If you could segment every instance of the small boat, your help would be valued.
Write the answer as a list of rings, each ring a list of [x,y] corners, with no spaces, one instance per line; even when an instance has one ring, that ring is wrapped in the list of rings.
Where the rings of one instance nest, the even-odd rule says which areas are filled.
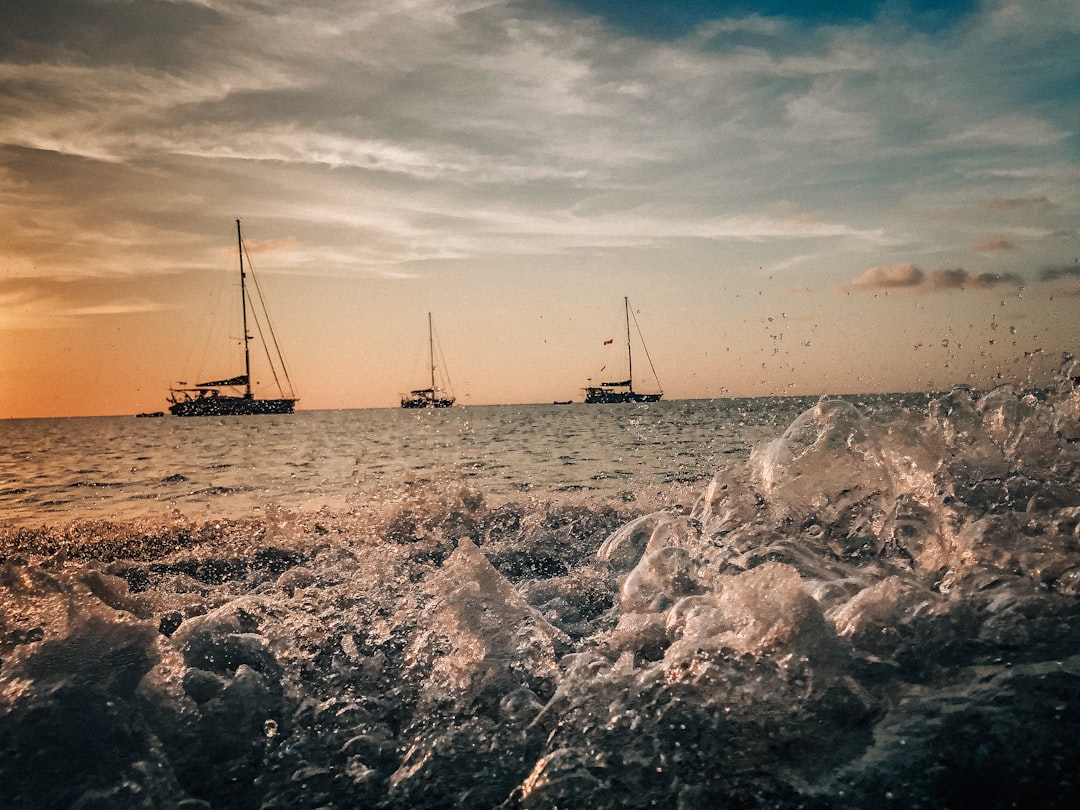
[[[179,416],[210,416],[284,414],[293,413],[296,399],[279,348],[249,260],[247,271],[244,264],[245,249],[239,218],[236,222],[239,258],[243,343],[244,373],[227,378],[198,383],[190,387],[183,383],[171,389],[168,397],[170,413]],[[249,271],[252,275],[262,314],[261,320],[253,316],[261,338],[264,321],[270,337],[269,341],[263,340],[267,350],[266,354],[269,359],[271,345],[277,356],[276,366],[271,360],[271,371],[281,396],[277,398],[258,398],[253,393],[251,383],[250,343],[254,339],[248,330],[248,290],[246,278]]]
[[[429,337],[429,352],[430,386],[426,388],[416,389],[401,397],[401,407],[406,409],[445,408],[451,407],[455,401],[454,396],[436,385],[436,374],[435,347],[431,314],[429,311],[428,315]]]
[[[136,418],[158,418],[164,416],[164,411],[156,411],[154,412],[143,412],[136,414]]]
[[[626,315],[626,343],[628,372],[627,379],[613,382],[602,382],[597,386],[585,387],[585,404],[647,403],[660,401],[663,394],[662,390],[652,393],[643,393],[633,390],[633,366],[630,324],[632,312],[628,302],[628,298],[624,296],[624,307]],[[657,389],[661,387],[635,316],[633,320],[655,380]]]

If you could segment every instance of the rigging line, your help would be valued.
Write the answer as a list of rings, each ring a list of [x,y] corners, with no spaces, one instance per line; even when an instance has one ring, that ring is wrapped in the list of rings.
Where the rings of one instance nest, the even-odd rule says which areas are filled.
[[[199,345],[193,340],[189,348],[188,357],[183,368],[185,376],[189,382],[184,385],[194,385],[197,380],[206,378],[208,372],[208,359],[212,345],[221,345],[231,340],[231,325],[228,319],[235,313],[230,309],[228,315],[222,315],[221,302],[226,299],[226,291],[235,285],[227,280],[232,277],[222,273],[215,272],[212,277],[217,280],[217,284],[211,288],[209,298],[211,306],[202,309],[195,333],[205,335],[198,361],[193,361]],[[231,364],[231,356],[224,356],[223,360]],[[219,342],[219,336],[225,341]],[[194,373],[194,382],[191,376]]]
[[[640,339],[655,380],[658,387],[662,392],[662,386],[657,375],[646,344],[645,344],[636,315],[636,314],[631,306],[631,314],[633,318],[636,329]]]
[[[279,391],[283,394],[285,393],[278,376],[277,367],[270,353],[270,343],[266,339],[262,324],[254,300],[249,292],[249,299],[252,303],[252,317],[255,323],[267,362]],[[256,275],[251,273],[267,328],[278,356],[277,363],[281,365],[283,374],[286,378],[291,393],[291,383],[284,365],[284,360],[277,345],[271,321],[259,288]]]
[[[265,300],[261,292],[261,287],[256,274],[252,271],[252,278],[259,298],[259,302],[264,314],[268,331],[283,374],[289,386],[290,394],[292,391],[292,385],[290,376],[285,361],[283,353],[281,352],[274,328],[265,304]],[[269,349],[264,339],[264,348],[269,358]]]
[[[253,281],[258,299],[259,307],[256,307],[256,302],[250,291],[250,284],[247,293],[247,298],[251,305],[251,318],[254,322],[256,331],[276,386],[280,394],[284,394],[278,376],[276,367],[270,354],[269,346],[265,338],[262,325],[259,316],[260,307],[269,325],[269,317],[258,286],[258,282],[245,243],[243,247],[248,261],[247,273]],[[248,385],[250,391],[251,381],[249,375]]]
[[[441,374],[445,379],[446,385],[446,390],[453,394],[453,387],[446,364],[440,340],[437,332],[432,326],[432,332],[435,344],[437,346],[439,358],[441,362],[439,366]]]
[[[285,393],[281,385],[275,365],[271,357],[268,344],[265,340],[262,327],[262,323],[258,315],[253,306],[251,314],[251,318],[254,322],[258,334],[267,360],[270,371],[274,379],[275,384],[281,394]]]
[[[254,284],[259,301],[259,305],[265,317],[269,334],[283,374],[288,384],[289,394],[294,394],[293,387],[284,357],[280,349],[274,328],[268,312],[257,275],[254,270],[245,242],[244,245],[244,252],[248,262],[248,269]],[[277,375],[274,363],[270,356],[269,348],[259,325],[260,337],[263,337],[264,350],[278,386],[282,390]],[[256,310],[252,299],[252,310]]]

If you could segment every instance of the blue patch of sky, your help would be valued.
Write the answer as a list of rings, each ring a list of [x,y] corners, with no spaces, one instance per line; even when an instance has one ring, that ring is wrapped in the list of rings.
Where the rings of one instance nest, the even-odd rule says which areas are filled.
[[[654,40],[676,39],[687,35],[704,22],[757,15],[765,17],[781,17],[807,26],[859,24],[884,16],[930,33],[947,29],[975,10],[980,0],[561,0],[562,4],[584,14],[600,17],[614,30]]]

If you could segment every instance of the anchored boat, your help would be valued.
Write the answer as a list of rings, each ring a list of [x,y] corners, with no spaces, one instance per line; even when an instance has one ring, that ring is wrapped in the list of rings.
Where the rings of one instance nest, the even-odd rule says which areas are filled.
[[[628,297],[624,297],[624,307],[626,315],[626,343],[628,374],[625,380],[609,382],[602,382],[597,386],[585,387],[585,404],[647,403],[660,401],[663,393],[636,318],[633,314],[628,302]],[[657,392],[644,393],[633,390],[633,362],[630,323],[632,317],[656,383]]]
[[[434,337],[431,314],[429,311],[428,315],[429,337],[429,352],[430,386],[425,388],[416,389],[401,397],[401,407],[408,409],[431,408],[447,408],[453,406],[456,397],[436,385],[436,368]]]
[[[236,219],[238,244],[242,315],[244,373],[227,378],[198,383],[190,387],[183,383],[171,389],[168,397],[170,413],[179,416],[211,416],[277,414],[293,413],[296,400],[284,362],[249,261],[247,271],[244,263],[245,249],[239,219]],[[251,272],[265,327],[270,339],[266,340],[262,333],[263,323],[253,316],[269,359],[272,346],[277,361],[271,360],[271,372],[280,394],[277,398],[256,397],[252,391],[251,378],[250,343],[255,338],[248,332],[249,306],[248,272]]]

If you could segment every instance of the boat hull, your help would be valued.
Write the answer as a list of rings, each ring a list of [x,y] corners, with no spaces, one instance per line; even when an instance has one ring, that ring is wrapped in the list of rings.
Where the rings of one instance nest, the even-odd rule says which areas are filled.
[[[400,406],[405,409],[445,408],[453,407],[454,399],[447,399],[438,398],[434,399],[403,399]]]
[[[454,404],[455,398],[444,394],[441,389],[433,388],[417,389],[410,392],[408,396],[402,396],[401,407],[407,409],[448,408]]]
[[[206,416],[287,414],[294,412],[295,399],[262,399],[228,396],[216,396],[177,402],[171,405],[169,409],[173,415],[185,417]]]
[[[630,391],[616,391],[600,388],[588,388],[586,392],[584,402],[588,404],[648,403],[660,401],[662,397],[662,393],[641,393]]]

